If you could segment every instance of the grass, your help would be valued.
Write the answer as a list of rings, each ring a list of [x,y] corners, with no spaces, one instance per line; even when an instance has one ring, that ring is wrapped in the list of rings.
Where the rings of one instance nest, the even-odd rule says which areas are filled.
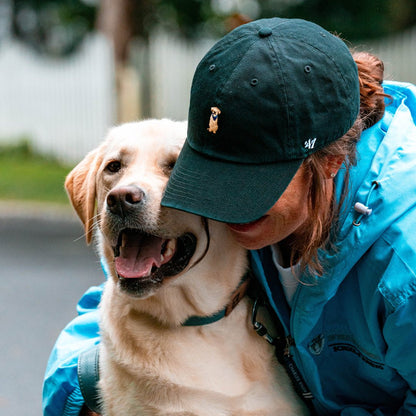
[[[26,200],[43,202],[62,203],[67,203],[68,201],[63,185],[65,177],[71,168],[63,165],[55,160],[38,155],[31,148],[27,141],[22,141],[15,145],[6,145],[0,146],[0,199],[7,200]]]

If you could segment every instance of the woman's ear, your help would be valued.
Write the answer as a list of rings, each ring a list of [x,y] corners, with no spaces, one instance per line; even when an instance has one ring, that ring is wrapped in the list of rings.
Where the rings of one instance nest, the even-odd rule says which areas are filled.
[[[323,169],[324,167],[325,176],[327,179],[331,179],[335,177],[342,165],[344,161],[344,157],[340,155],[338,156],[326,156],[325,159]]]

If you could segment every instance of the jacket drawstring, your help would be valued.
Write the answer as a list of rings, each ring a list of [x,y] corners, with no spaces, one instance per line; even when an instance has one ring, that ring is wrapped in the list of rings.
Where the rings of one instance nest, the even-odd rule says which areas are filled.
[[[372,214],[372,209],[368,206],[371,195],[374,189],[376,189],[379,185],[378,181],[373,181],[369,192],[366,199],[365,204],[359,203],[361,202],[356,202],[354,206],[354,210],[360,215],[353,221],[353,226],[359,226],[361,225],[361,221],[364,216],[368,216]]]

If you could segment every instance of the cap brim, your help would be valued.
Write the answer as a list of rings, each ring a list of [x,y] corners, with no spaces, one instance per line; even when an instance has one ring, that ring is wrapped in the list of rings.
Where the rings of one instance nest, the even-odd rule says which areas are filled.
[[[224,161],[207,157],[194,150],[185,142],[167,185],[162,201],[163,206],[174,208],[192,213],[223,222],[232,223],[245,223],[253,221],[261,217],[272,207],[282,194],[301,165],[302,160],[287,161],[269,164],[244,164]]]

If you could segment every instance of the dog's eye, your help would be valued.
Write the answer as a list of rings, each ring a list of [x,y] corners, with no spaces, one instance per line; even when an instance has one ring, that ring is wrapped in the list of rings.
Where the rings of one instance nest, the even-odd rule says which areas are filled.
[[[176,162],[176,157],[175,159],[171,159],[166,162],[163,166],[163,171],[168,175],[170,174],[174,167]]]
[[[121,162],[117,161],[112,161],[106,165],[105,170],[111,173],[117,173],[121,168]]]

